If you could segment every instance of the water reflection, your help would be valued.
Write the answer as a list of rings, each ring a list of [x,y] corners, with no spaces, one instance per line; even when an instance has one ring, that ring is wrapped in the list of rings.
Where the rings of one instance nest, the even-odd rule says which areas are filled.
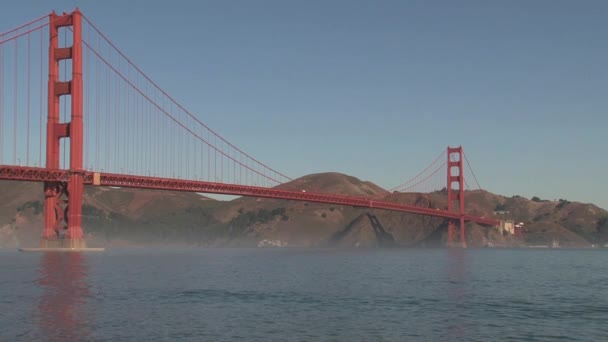
[[[63,253],[51,252],[42,254],[39,272],[38,284],[42,291],[38,307],[39,321],[41,333],[45,336],[47,341],[72,341],[89,339],[90,334],[87,325],[88,320],[84,305],[89,295],[89,287],[87,283],[87,273],[86,256],[80,253],[72,252]]]
[[[451,307],[451,311],[461,313],[466,312],[467,300],[471,296],[466,292],[469,285],[469,269],[467,257],[467,250],[463,248],[449,248],[447,251],[447,263],[448,267],[447,274],[448,274],[447,289],[448,301]],[[467,340],[467,323],[466,318],[461,314],[454,316],[448,323],[447,327],[448,329],[447,333],[450,338],[458,340]]]

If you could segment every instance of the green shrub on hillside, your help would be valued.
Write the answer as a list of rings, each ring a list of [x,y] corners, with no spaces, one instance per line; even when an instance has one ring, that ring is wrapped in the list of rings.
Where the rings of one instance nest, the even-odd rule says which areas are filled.
[[[280,216],[281,220],[286,221],[290,218],[285,214],[287,208],[281,207],[270,210],[264,209],[260,209],[257,211],[250,211],[244,212],[244,210],[239,210],[240,214],[231,220],[230,225],[233,229],[233,231],[242,231],[246,228],[257,223],[266,223],[274,220],[276,216]]]
[[[506,204],[502,204],[498,203],[499,204],[496,204],[494,211],[505,211],[507,207]]]
[[[556,207],[557,209],[561,209],[562,208],[566,205],[571,204],[571,202],[563,199],[559,199],[559,202],[557,206]]]
[[[43,209],[43,205],[40,201],[36,200],[37,201],[29,201],[18,207],[16,208],[17,212],[25,211],[26,210],[30,208],[32,208],[34,212],[35,216],[41,213]]]
[[[273,216],[282,215],[286,212],[286,208],[282,207],[278,208],[276,208],[271,211],[271,213]]]

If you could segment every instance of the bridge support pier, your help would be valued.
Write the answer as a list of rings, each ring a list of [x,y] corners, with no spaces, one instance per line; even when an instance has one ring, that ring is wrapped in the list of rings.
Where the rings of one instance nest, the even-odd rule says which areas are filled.
[[[448,247],[461,247],[466,248],[467,244],[466,243],[466,236],[464,216],[457,221],[451,220],[448,223],[448,236],[447,243]],[[459,243],[456,243],[456,236],[458,236]],[[460,227],[457,230],[457,224]]]
[[[460,244],[462,248],[466,248],[467,247],[466,240],[465,229],[465,225],[464,216],[461,216],[459,222],[460,220]]]
[[[449,219],[448,226],[448,238],[446,244],[447,247],[454,247],[454,243],[455,237],[457,233],[456,229],[456,225],[454,221],[450,220]]]
[[[49,23],[50,42],[49,51],[48,108],[47,124],[46,167],[50,169],[60,169],[60,143],[61,139],[69,139],[69,154],[70,162],[68,179],[57,182],[45,182],[44,187],[45,196],[44,217],[44,227],[40,242],[40,248],[85,248],[82,229],[82,201],[84,186],[83,153],[83,111],[82,54],[82,38],[81,31],[82,17],[80,12],[77,8],[73,13],[58,15],[54,12],[50,14]],[[70,122],[60,122],[60,96],[70,96],[70,105],[71,113]],[[60,27],[70,27],[73,35],[72,47],[59,47],[59,31]],[[71,80],[60,80],[59,64],[60,60],[71,60],[72,72]],[[62,166],[67,169],[67,164]]]

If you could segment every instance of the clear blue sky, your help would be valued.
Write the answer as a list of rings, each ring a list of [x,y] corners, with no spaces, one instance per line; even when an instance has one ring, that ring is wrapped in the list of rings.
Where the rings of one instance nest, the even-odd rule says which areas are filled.
[[[293,177],[318,172],[338,170],[389,188],[412,177],[448,145],[463,145],[483,188],[506,195],[538,196],[549,199],[561,198],[594,203],[608,209],[608,152],[608,1],[193,1],[39,1],[28,0],[5,2],[0,13],[1,32],[51,10],[71,11],[76,5],[146,72],[181,103],[238,146],[268,164]]]

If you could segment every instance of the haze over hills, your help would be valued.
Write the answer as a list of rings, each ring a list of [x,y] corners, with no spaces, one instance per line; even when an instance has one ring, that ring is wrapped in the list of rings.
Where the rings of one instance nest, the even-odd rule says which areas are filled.
[[[397,212],[293,201],[259,198],[238,198],[231,201],[218,201],[193,193],[95,187],[87,187],[84,198],[83,213],[84,232],[89,245],[118,246],[177,245],[200,246],[269,246],[273,245],[307,247],[440,246],[445,244],[448,226],[444,219]],[[468,213],[488,217],[498,213],[500,218],[525,223],[523,240],[519,240],[494,228],[484,227],[471,223],[467,224],[467,241],[469,246],[503,246],[548,245],[556,242],[563,247],[587,247],[593,245],[605,245],[608,241],[608,212],[594,205],[561,200],[557,201],[529,200],[520,196],[506,197],[479,190],[466,193],[466,205]],[[0,247],[32,246],[37,244],[42,225],[42,184],[2,181],[0,185]],[[448,207],[445,192],[423,193],[389,193],[375,184],[339,173],[322,173],[305,176],[278,187],[289,190],[327,193],[375,198],[426,207],[442,209]]]

